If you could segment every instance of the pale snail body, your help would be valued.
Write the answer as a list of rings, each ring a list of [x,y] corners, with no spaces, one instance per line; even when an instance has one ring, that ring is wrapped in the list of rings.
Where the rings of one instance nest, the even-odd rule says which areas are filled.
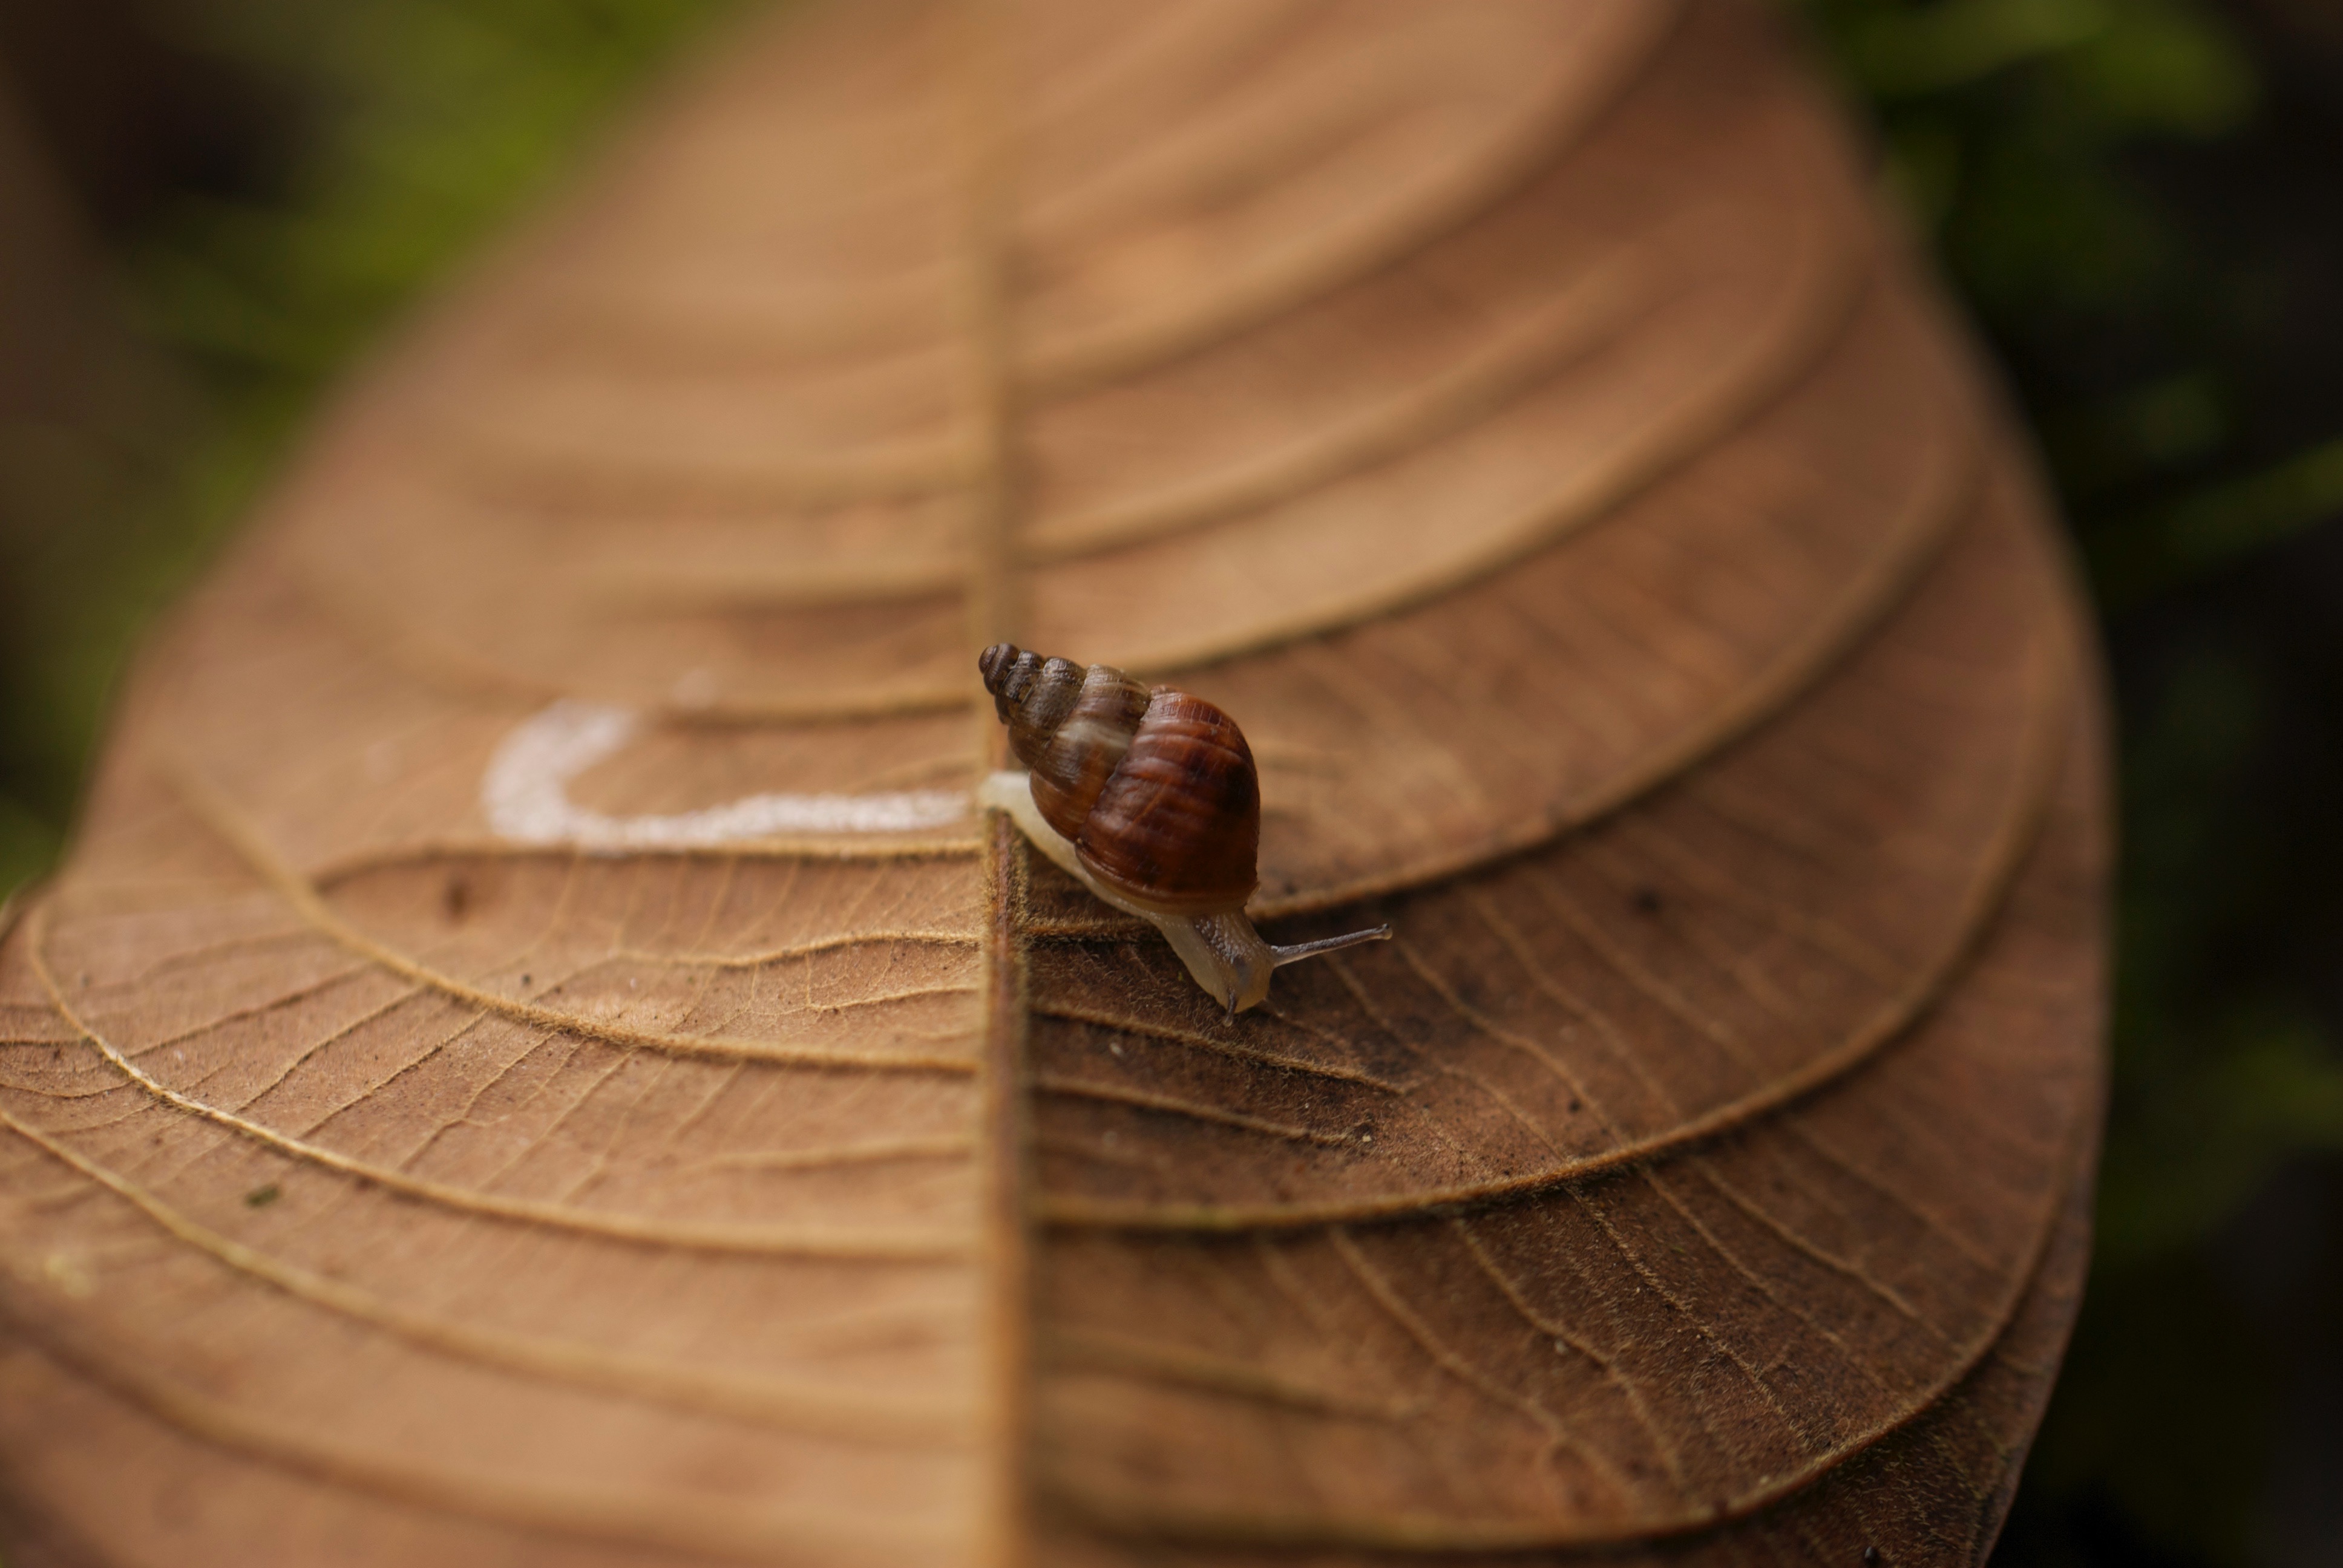
[[[1288,948],[1264,942],[1242,911],[1256,885],[1260,808],[1257,771],[1242,731],[1223,710],[1172,687],[1145,688],[1113,667],[1044,658],[1004,643],[987,648],[978,662],[1015,755],[1031,771],[993,773],[980,790],[980,803],[1007,811],[1035,846],[1107,903],[1155,923],[1200,984],[1232,1014],[1262,1001],[1276,966],[1391,935],[1387,926]]]

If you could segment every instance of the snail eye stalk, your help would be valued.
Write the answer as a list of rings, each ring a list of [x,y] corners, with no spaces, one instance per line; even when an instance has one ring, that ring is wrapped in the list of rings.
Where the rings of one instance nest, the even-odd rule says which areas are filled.
[[[1369,942],[1390,940],[1393,932],[1388,923],[1350,933],[1293,945],[1270,945],[1273,967],[1280,967]]]

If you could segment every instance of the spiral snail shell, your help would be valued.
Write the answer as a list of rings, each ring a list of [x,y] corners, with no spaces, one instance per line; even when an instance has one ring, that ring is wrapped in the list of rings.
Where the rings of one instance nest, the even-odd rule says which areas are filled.
[[[1201,698],[1171,687],[1146,688],[1113,667],[1046,658],[1003,642],[984,649],[978,665],[1016,757],[1031,771],[993,774],[980,792],[981,803],[1008,811],[1035,845],[1110,904],[1155,922],[1201,984],[1232,1014],[1265,999],[1272,970],[1281,965],[1391,935],[1387,926],[1288,948],[1265,943],[1242,911],[1256,887],[1261,803],[1256,766],[1242,731],[1229,714]]]

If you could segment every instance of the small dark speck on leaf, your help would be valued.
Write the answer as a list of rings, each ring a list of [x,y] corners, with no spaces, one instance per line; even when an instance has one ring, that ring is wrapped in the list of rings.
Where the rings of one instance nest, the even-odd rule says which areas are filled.
[[[1663,900],[1658,891],[1649,887],[1639,887],[1631,894],[1631,902],[1637,912],[1648,916],[1659,914],[1663,907]]]
[[[279,1186],[270,1182],[246,1194],[244,1201],[247,1207],[256,1208],[265,1207],[277,1200],[281,1194]]]
[[[520,984],[526,987],[532,983],[532,975],[524,972],[520,977]]]
[[[1574,1098],[1568,1103],[1568,1109],[1570,1112],[1576,1113],[1582,1111],[1582,1102],[1577,1099]]]
[[[460,921],[464,917],[470,902],[470,890],[468,883],[462,877],[452,877],[447,880],[443,892],[443,906],[447,918],[452,921]]]

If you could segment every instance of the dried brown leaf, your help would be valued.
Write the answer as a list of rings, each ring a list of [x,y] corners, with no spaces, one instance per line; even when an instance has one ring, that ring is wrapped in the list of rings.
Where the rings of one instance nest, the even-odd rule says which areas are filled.
[[[1956,336],[1868,206],[1859,159],[1765,15],[1728,0],[1189,0],[1140,13],[1050,0],[794,7],[729,38],[588,181],[417,326],[337,410],[243,547],[157,640],[129,695],[68,869],[0,931],[0,1455],[19,1550],[32,1562],[1212,1564],[1610,1561],[1971,1563],[1990,1546],[2074,1309],[2099,1095],[2101,742],[2077,610],[2032,480]],[[967,802],[1000,743],[970,655],[998,636],[1181,681],[1242,718],[1263,773],[1262,917],[1300,936],[1389,919],[1398,940],[1285,973],[1265,1008],[1223,1018],[1152,933],[1111,913]]]

